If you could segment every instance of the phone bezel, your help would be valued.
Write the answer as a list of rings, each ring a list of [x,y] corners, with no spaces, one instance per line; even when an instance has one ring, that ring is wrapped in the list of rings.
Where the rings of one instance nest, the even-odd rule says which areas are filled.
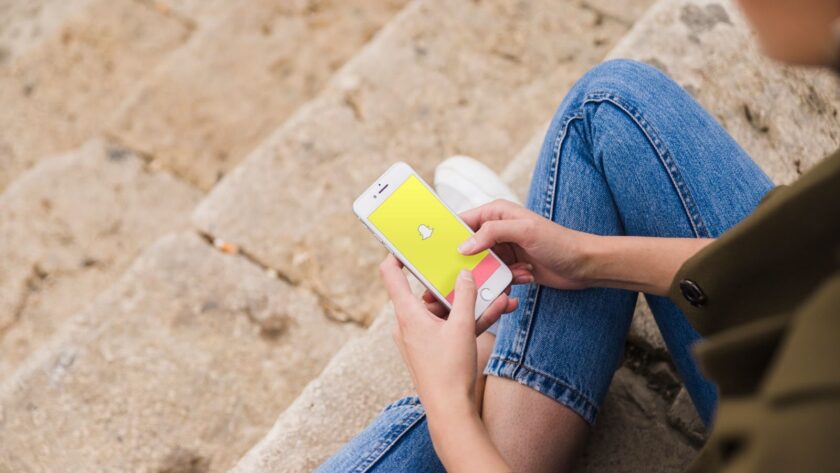
[[[410,272],[442,303],[448,308],[452,307],[446,299],[402,254],[368,219],[369,215],[412,175],[416,177],[455,217],[470,233],[474,233],[470,227],[450,208],[439,197],[431,186],[405,162],[397,162],[387,170],[353,202],[353,211],[366,227],[391,253],[395,255]],[[476,291],[475,317],[477,320],[484,311],[504,290],[512,282],[512,273],[505,263],[491,250],[490,254],[499,261],[499,266],[496,270]],[[481,291],[486,289],[491,291],[492,297],[488,301],[481,297]]]

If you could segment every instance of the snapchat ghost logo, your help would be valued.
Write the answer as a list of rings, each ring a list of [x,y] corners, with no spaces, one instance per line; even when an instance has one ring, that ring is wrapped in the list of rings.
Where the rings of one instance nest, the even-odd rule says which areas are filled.
[[[418,231],[420,235],[422,240],[426,240],[427,239],[431,236],[433,232],[432,228],[424,224],[420,224],[418,227]]]

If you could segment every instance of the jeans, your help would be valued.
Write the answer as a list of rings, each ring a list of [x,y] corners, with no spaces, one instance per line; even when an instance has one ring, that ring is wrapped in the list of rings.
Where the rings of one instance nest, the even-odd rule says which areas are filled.
[[[532,178],[527,204],[531,210],[563,226],[593,234],[662,237],[715,238],[747,216],[774,184],[713,118],[678,85],[653,67],[626,60],[614,60],[596,66],[576,83],[555,113],[544,141]],[[546,395],[577,413],[590,424],[594,423],[621,356],[638,294],[628,290],[601,288],[572,291],[532,285],[514,287],[512,295],[521,299],[515,312],[501,317],[494,348],[484,373],[512,379]],[[444,472],[434,451],[422,408],[415,396],[396,401],[317,471],[381,471]],[[716,406],[716,387],[702,376],[689,348],[700,337],[679,309],[666,297],[645,295],[677,370],[702,420],[709,426]]]

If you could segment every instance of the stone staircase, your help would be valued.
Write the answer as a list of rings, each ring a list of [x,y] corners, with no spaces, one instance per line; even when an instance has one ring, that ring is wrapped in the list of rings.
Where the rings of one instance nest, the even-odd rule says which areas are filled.
[[[524,194],[547,118],[575,79],[605,57],[629,57],[653,64],[671,74],[704,104],[777,182],[789,182],[838,144],[835,83],[828,75],[782,68],[759,57],[743,22],[728,1],[676,0],[611,2],[606,0],[445,2],[441,0],[278,1],[226,2],[222,0],[39,0],[26,3],[0,0],[0,147],[0,415],[0,471],[298,472],[311,470],[393,400],[412,391],[388,334],[392,316],[373,269],[384,253],[362,230],[348,209],[356,193],[395,159],[408,161],[427,177],[439,160],[456,153],[479,156]],[[689,399],[678,384],[649,311],[641,302],[630,333],[626,356],[578,471],[680,471],[704,439]]]
[[[311,101],[252,152],[248,159],[220,182],[196,209],[192,219],[199,230],[244,249],[252,258],[320,294],[335,318],[369,323],[385,300],[381,286],[372,283],[383,251],[347,210],[358,193],[396,159],[406,161],[427,178],[438,161],[451,154],[475,155],[499,171],[551,113],[566,90],[583,72],[599,61],[630,26],[615,15],[594,9],[586,3],[547,1],[519,2],[447,2],[443,0],[422,0],[410,4],[380,32],[379,36],[341,69],[319,96]]]

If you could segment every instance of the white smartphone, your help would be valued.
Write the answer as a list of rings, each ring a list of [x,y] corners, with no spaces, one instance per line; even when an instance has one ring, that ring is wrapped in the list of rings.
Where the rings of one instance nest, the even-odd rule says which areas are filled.
[[[477,289],[475,316],[477,320],[484,311],[505,289],[512,281],[512,272],[492,251],[486,250],[476,255],[464,256],[456,248],[473,234],[472,230],[440,200],[431,187],[406,163],[398,162],[393,165],[356,199],[353,205],[354,212],[365,225],[389,251],[395,255],[447,308],[451,308],[454,297],[455,281],[461,269],[471,270]]]

